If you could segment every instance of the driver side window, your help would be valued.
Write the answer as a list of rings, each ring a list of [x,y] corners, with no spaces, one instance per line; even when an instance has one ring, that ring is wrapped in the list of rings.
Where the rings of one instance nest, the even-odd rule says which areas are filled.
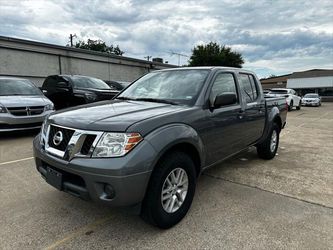
[[[216,96],[225,93],[234,93],[237,97],[237,103],[238,101],[238,96],[235,81],[233,74],[229,73],[219,73],[215,79],[211,90],[211,96],[214,100]]]

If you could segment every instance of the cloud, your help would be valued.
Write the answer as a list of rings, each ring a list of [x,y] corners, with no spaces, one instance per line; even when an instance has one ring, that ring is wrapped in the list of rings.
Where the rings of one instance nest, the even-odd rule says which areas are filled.
[[[171,63],[178,64],[178,56],[171,56],[171,51],[189,55],[194,46],[203,43],[214,41],[225,44],[242,53],[246,62],[245,66],[259,71],[262,76],[273,73],[287,73],[291,71],[313,68],[333,67],[333,2],[326,0],[316,1],[286,1],[260,0],[256,1],[214,0],[185,1],[111,0],[73,1],[58,0],[36,1],[2,1],[0,7],[0,35],[11,36],[64,45],[68,42],[69,33],[76,33],[79,39],[101,39],[110,44],[117,44],[125,51],[125,55],[141,58],[148,55],[156,57],[163,57]],[[181,58],[181,64],[187,63],[188,58]]]

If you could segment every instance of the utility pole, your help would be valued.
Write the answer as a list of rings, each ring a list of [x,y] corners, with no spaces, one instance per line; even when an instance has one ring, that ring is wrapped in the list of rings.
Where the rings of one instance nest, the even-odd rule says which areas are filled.
[[[70,46],[73,47],[73,38],[76,38],[77,37],[75,33],[74,35],[72,34],[71,33],[69,37],[70,41]]]
[[[183,54],[171,51],[170,50],[170,54],[173,55],[177,55],[178,57],[178,66],[180,66],[180,58],[183,57],[190,57],[187,55]]]
[[[143,58],[147,59],[147,61],[150,61],[150,58],[153,56],[147,56]]]

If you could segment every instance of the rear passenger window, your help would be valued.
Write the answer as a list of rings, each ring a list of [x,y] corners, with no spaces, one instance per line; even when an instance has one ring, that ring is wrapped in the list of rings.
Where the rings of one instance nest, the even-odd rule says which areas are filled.
[[[212,87],[211,94],[214,99],[217,95],[219,95],[228,92],[235,93],[238,100],[238,97],[235,82],[233,75],[230,73],[221,73],[217,75],[217,76]]]
[[[258,96],[257,86],[256,85],[255,80],[253,76],[248,74],[240,74],[240,79],[241,79],[240,83],[242,87],[242,91],[245,96],[246,100],[247,104],[256,100]]]
[[[57,82],[54,76],[49,76],[51,77],[47,77],[44,82],[42,88],[45,89],[51,88],[54,87],[54,86]]]

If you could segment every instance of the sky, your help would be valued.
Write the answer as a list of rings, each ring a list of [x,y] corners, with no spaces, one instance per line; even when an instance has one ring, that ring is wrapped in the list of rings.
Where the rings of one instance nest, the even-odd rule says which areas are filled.
[[[329,0],[306,1],[298,0],[202,0],[193,1],[119,0],[40,0],[36,1],[0,0],[0,35],[50,43],[60,45],[66,45],[69,40],[69,34],[76,34],[74,41],[86,39],[100,39],[109,44],[118,45],[125,52],[124,56],[144,59],[145,56],[160,57],[172,64],[178,65],[178,56],[171,53],[174,52],[189,56],[196,45],[209,43],[210,41],[229,46],[234,50],[241,53],[245,61],[243,67],[254,71],[261,77],[266,77],[272,74],[277,75],[317,68],[333,69],[333,1]],[[179,58],[181,64],[187,64],[188,57],[183,56]]]

